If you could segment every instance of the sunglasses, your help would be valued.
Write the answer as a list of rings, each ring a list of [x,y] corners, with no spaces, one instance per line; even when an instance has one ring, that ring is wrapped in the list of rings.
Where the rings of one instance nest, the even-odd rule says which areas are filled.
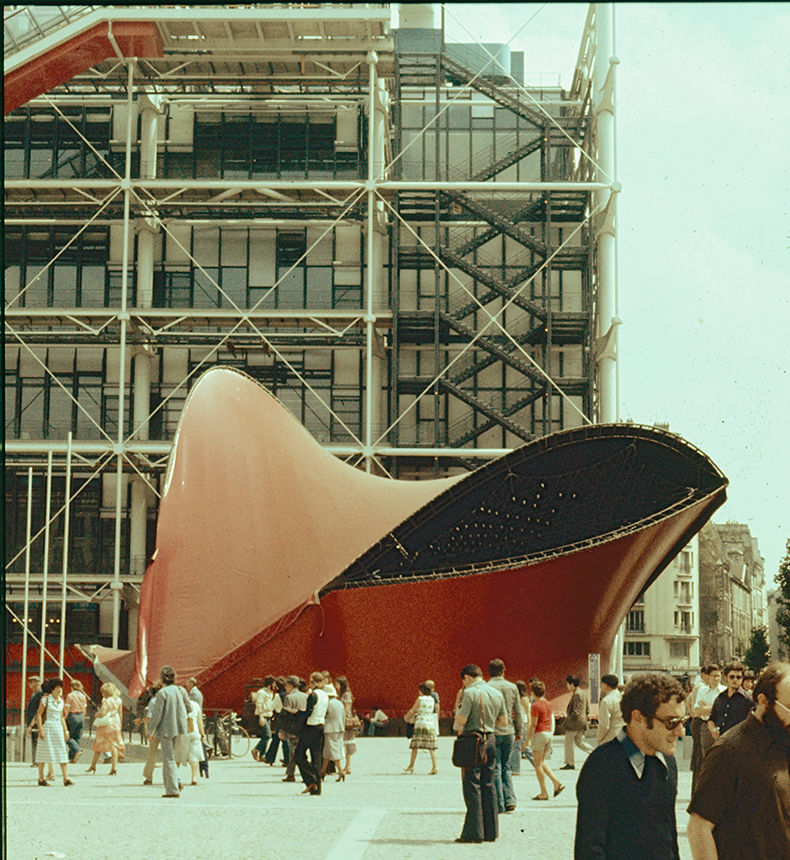
[[[664,724],[669,731],[673,731],[679,726],[685,727],[691,719],[690,714],[683,717],[665,719],[655,716],[653,718]]]

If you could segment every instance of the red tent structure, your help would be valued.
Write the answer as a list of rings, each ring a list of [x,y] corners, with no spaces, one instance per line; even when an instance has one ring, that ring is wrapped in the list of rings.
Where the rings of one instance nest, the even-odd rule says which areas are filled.
[[[328,454],[273,396],[242,372],[220,366],[205,373],[190,392],[175,439],[160,505],[156,549],[143,582],[133,676],[121,679],[133,697],[158,676],[160,665],[173,664],[181,677],[195,676],[210,706],[240,707],[246,680],[266,674],[306,674],[317,668],[348,676],[360,707],[377,706],[395,714],[411,705],[416,684],[430,676],[448,699],[460,684],[459,668],[470,661],[484,665],[495,656],[505,660],[510,678],[539,676],[556,696],[568,672],[584,673],[589,653],[600,653],[605,665],[626,610],[725,500],[726,479],[703,453],[670,432],[631,425],[598,425],[558,433],[528,444],[468,474],[454,478],[420,482],[397,481],[367,474]]]

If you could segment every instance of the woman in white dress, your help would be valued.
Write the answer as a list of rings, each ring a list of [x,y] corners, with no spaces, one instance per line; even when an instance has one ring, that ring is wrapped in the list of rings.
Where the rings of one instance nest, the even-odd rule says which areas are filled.
[[[67,743],[69,733],[64,713],[63,684],[61,678],[46,679],[42,685],[43,694],[36,716],[36,720],[39,731],[39,736],[37,749],[38,779],[38,786],[47,786],[48,783],[44,777],[44,765],[48,763],[51,767],[59,763],[62,773],[64,786],[70,786],[74,784],[68,777],[67,768],[69,757]]]
[[[429,775],[438,774],[436,754],[437,744],[437,722],[435,715],[438,706],[431,693],[431,688],[427,684],[423,683],[418,686],[420,694],[411,708],[405,716],[407,720],[414,716],[414,731],[410,742],[411,758],[409,765],[403,771],[407,773],[413,773],[418,751],[422,749],[428,750],[431,756],[432,766]]]
[[[198,785],[199,763],[203,760],[204,754],[203,748],[204,732],[204,727],[200,705],[195,701],[185,695],[185,704],[187,708],[188,716],[192,718],[193,730],[184,735],[175,751],[177,768],[187,762],[191,769],[191,780],[190,785]]]

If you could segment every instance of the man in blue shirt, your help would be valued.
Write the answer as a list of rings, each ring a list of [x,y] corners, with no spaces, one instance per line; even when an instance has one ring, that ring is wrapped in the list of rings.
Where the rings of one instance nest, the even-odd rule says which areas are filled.
[[[679,860],[675,810],[677,790],[677,767],[674,757],[675,746],[689,718],[685,714],[685,693],[679,682],[665,674],[648,674],[634,677],[622,693],[621,708],[625,726],[614,739],[595,749],[584,763],[576,788],[578,802],[574,860],[634,860]]]

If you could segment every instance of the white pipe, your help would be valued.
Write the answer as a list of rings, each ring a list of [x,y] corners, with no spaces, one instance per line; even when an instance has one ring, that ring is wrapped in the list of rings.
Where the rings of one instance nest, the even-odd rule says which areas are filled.
[[[597,191],[597,201],[601,211],[616,204],[613,193],[618,187],[614,178],[614,74],[617,61],[612,55],[612,3],[598,3],[596,7],[596,46],[594,76],[596,121],[597,163],[596,178],[600,181],[613,183],[612,188]],[[602,338],[611,330],[611,347],[598,357],[599,401],[599,420],[604,423],[617,422],[618,402],[616,356],[618,319],[616,304],[616,253],[614,220],[607,219],[597,236],[598,264],[598,285],[597,298],[598,306],[597,337]]]
[[[52,470],[52,452],[50,451],[47,458],[47,472],[45,518],[44,550],[41,616],[41,640],[40,663],[40,675],[42,682],[44,678],[44,647],[46,640],[46,611],[47,595],[50,529],[51,494]]]
[[[377,183],[378,190],[445,190],[499,192],[600,190],[612,188],[612,181],[580,182],[559,181],[555,182],[507,182],[477,181],[459,182],[428,180],[397,181],[388,180]],[[169,190],[194,190],[221,191],[231,187],[240,190],[257,190],[260,186],[260,181],[244,180],[138,180],[133,183],[136,189],[156,191]],[[117,180],[76,180],[6,180],[4,186],[10,190],[61,189],[110,190],[118,187]],[[266,180],[267,189],[298,190],[354,191],[366,188],[368,182],[359,180],[328,180],[320,182],[313,180]],[[205,201],[199,201],[198,205],[205,206]],[[303,205],[300,200],[296,205]]]
[[[127,128],[124,197],[124,220],[121,299],[119,350],[118,424],[116,477],[117,481],[116,492],[114,565],[114,577],[111,586],[113,593],[113,611],[112,634],[113,648],[118,648],[120,625],[120,593],[122,586],[120,579],[122,520],[122,507],[123,449],[125,418],[126,325],[128,318],[128,278],[130,231],[131,162],[132,140],[133,70],[133,64],[129,61],[128,68],[127,91]]]
[[[23,622],[21,696],[20,722],[21,726],[21,761],[25,760],[26,731],[25,720],[25,701],[27,689],[27,646],[29,615],[30,556],[32,525],[32,492],[33,468],[28,467],[28,489],[26,529],[25,568],[24,603],[23,602],[24,611]]]
[[[68,451],[66,468],[64,522],[63,527],[64,533],[62,579],[60,644],[59,657],[61,677],[65,667],[64,660],[65,652],[67,577],[69,554],[70,514],[71,488],[72,454],[71,450],[72,434],[70,430],[67,439]]]
[[[367,473],[371,473],[372,457],[371,451],[373,440],[373,386],[374,380],[373,365],[374,357],[375,317],[373,313],[374,301],[374,241],[376,196],[375,191],[375,166],[377,146],[375,116],[376,90],[376,69],[377,57],[375,52],[369,52],[366,58],[369,68],[369,95],[368,122],[369,131],[368,152],[368,182],[366,224],[366,299],[365,330],[366,334],[365,347],[365,414],[364,418],[365,468]]]

